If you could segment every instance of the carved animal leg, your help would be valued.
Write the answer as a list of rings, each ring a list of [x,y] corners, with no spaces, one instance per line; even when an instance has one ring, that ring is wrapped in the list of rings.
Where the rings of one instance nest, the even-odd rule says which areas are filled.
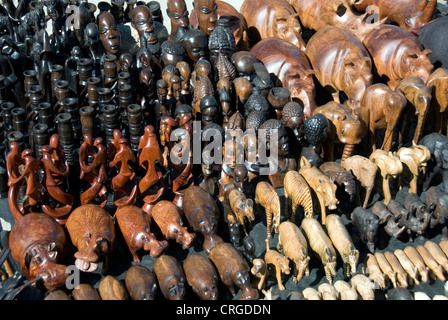
[[[260,290],[260,291],[264,288],[267,275],[267,273],[263,274],[259,280],[258,286],[258,290]]]
[[[288,220],[293,218],[294,214],[290,212],[290,201],[292,201],[289,196],[286,190],[284,190],[285,204],[285,219]]]
[[[285,286],[282,283],[282,274],[281,269],[280,267],[276,267],[276,277],[278,285],[280,291],[284,291],[285,290]]]
[[[293,202],[292,205],[292,211],[291,222],[294,223],[295,223],[295,218],[297,209],[299,204],[295,202]]]
[[[266,214],[267,233],[267,239],[272,239],[271,228],[272,227],[273,211],[265,208]]]
[[[299,282],[298,277],[298,267],[297,263],[294,263],[293,277],[293,281],[294,283],[298,283]]]
[[[412,178],[409,183],[410,188],[409,189],[409,193],[413,193],[417,194],[417,182],[418,178],[417,176],[412,174]]]
[[[325,203],[323,197],[319,194],[317,194],[320,205],[321,210],[321,221],[322,225],[325,225],[326,223],[326,208]]]
[[[390,185],[390,177],[388,176],[384,177],[383,176],[382,186],[384,197],[384,204],[386,205],[390,202],[391,198]]]
[[[366,191],[365,200],[364,198],[363,208],[366,208],[368,204],[372,191],[373,188],[367,188]]]

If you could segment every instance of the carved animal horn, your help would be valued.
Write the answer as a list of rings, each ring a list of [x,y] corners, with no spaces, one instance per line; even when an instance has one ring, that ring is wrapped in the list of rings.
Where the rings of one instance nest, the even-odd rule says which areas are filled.
[[[431,51],[433,50],[428,49],[424,49],[421,53],[421,55],[428,55],[433,52]]]

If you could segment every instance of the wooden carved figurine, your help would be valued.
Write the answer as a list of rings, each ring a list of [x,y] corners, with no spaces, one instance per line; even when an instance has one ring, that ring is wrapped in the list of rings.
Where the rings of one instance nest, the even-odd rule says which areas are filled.
[[[327,216],[327,220],[326,227],[327,233],[334,246],[339,253],[341,257],[343,262],[344,274],[348,278],[357,272],[357,268],[359,256],[359,250],[357,250],[352,239],[352,238],[343,222],[341,217],[336,214],[331,214]]]
[[[354,5],[355,9],[360,12],[367,12],[375,7],[374,14],[379,14],[379,19],[383,19],[385,18],[398,24],[402,28],[409,31],[420,28],[432,20],[437,1],[424,1],[410,0],[402,1],[397,5],[392,5],[389,1],[379,0],[367,0],[360,2],[355,2]]]
[[[418,273],[422,282],[427,283],[429,279],[429,268],[425,263],[422,257],[415,247],[413,246],[408,246],[403,249],[403,250],[407,256],[418,270]]]
[[[266,240],[266,245],[267,247],[264,259],[268,267],[268,270],[275,269],[275,274],[278,286],[280,291],[284,291],[286,289],[282,282],[282,278],[283,274],[288,275],[290,272],[289,262],[288,258],[280,253],[274,249],[269,249],[269,240]]]
[[[318,255],[323,265],[326,277],[330,284],[332,283],[334,277],[336,277],[336,260],[337,258],[336,251],[330,239],[324,230],[322,224],[315,219],[310,217],[305,217],[302,221],[301,226],[307,236],[308,242],[312,251]]]
[[[331,101],[317,108],[314,112],[314,114],[322,113],[328,120],[328,131],[326,140],[323,144],[324,148],[324,160],[329,161],[334,161],[335,157],[334,150],[334,144],[337,140],[345,145],[341,157],[341,165],[348,157],[352,156],[356,145],[360,144],[362,140],[367,135],[367,126],[355,113],[351,107]]]
[[[378,238],[379,218],[369,210],[362,207],[358,207],[353,210],[350,216],[355,232],[371,253],[374,253],[377,245]]]
[[[375,286],[374,284],[369,278],[362,274],[356,274],[358,275],[354,275],[350,280],[350,283],[352,287],[353,288],[357,291],[362,300],[375,300]]]
[[[354,36],[351,32],[332,26],[326,26],[311,37],[307,44],[306,53],[315,72],[316,77],[322,86],[329,89],[335,102],[340,103],[339,92],[344,92],[348,99],[346,104],[352,108],[359,107],[363,95],[367,87],[372,84],[372,61],[368,52],[360,40]]]
[[[73,289],[71,293],[73,297],[74,300],[101,300],[101,299],[97,290],[90,284],[85,283],[81,283]]]
[[[422,258],[425,264],[429,269],[430,271],[430,275],[434,280],[438,278],[440,280],[444,282],[446,281],[444,270],[440,264],[436,261],[427,247],[422,245],[417,245],[416,249]]]
[[[289,221],[285,221],[280,224],[279,229],[279,236],[278,240],[277,249],[279,252],[283,252],[285,256],[289,258],[295,264],[293,269],[294,273],[293,282],[298,283],[302,279],[304,275],[309,276],[309,262],[310,258],[308,252],[308,244],[306,239],[302,232],[296,224]]]
[[[366,208],[375,185],[377,170],[378,172],[378,166],[373,162],[367,158],[359,155],[354,155],[347,158],[342,164],[343,167],[354,175],[356,179],[360,182],[361,186],[366,189],[366,192],[364,200],[362,204],[363,208]],[[360,202],[359,198],[358,200],[359,204]]]
[[[390,151],[386,151],[382,149],[378,149],[373,152],[369,155],[369,160],[376,164],[382,179],[382,188],[384,199],[384,204],[387,205],[392,198],[390,190],[390,178],[396,179],[399,175],[400,176],[403,170],[403,166],[400,160],[396,154]]]
[[[427,240],[424,245],[427,249],[436,262],[447,272],[448,270],[448,259],[446,255],[439,245],[433,241],[429,240]]]
[[[367,253],[364,260],[363,274],[364,274],[370,278],[374,283],[376,286],[377,284],[380,289],[382,289],[386,288],[386,278],[378,263],[378,262],[374,254],[370,253]]]
[[[317,196],[320,207],[321,220],[323,225],[325,225],[327,210],[335,210],[339,202],[336,196],[336,191],[337,187],[332,178],[330,178],[323,173],[318,167],[312,166],[306,158],[302,157],[300,161],[300,165],[299,174],[302,175],[316,196]]]
[[[119,171],[112,179],[112,188],[114,195],[114,204],[118,207],[135,204],[138,193],[138,185],[136,181],[136,174],[131,163],[135,163],[137,160],[133,151],[130,147],[127,139],[120,137],[117,142],[115,138],[114,140],[117,144],[116,149],[117,149],[113,159],[109,163],[109,167],[114,167]],[[130,189],[128,186],[129,182],[131,184]],[[114,133],[114,135],[118,130],[117,128]]]
[[[345,203],[346,207],[350,208],[352,204],[356,198],[357,192],[357,188],[355,178],[353,174],[346,170],[343,166],[336,162],[327,161],[320,165],[319,168],[324,174],[331,178],[333,178],[338,188],[336,194],[336,195],[342,205],[343,203],[343,199],[346,199],[345,195],[348,195],[349,204]]]
[[[261,40],[270,37],[283,39],[297,46],[300,50],[304,51],[306,45],[302,37],[302,31],[298,17],[294,9],[286,0],[276,1],[250,1],[246,0],[241,4],[240,12],[245,18],[247,25],[247,40],[249,48]]]
[[[391,89],[395,90],[397,83],[404,78],[411,76],[415,76],[419,77],[426,82],[433,68],[433,66],[428,57],[429,51],[423,49],[416,36],[405,30],[397,26],[388,24],[384,24],[374,29],[364,38],[363,43],[371,55],[375,68],[377,74],[381,77],[387,77],[387,83]]]
[[[208,258],[198,254],[192,254],[187,257],[183,263],[183,267],[186,278],[187,283],[191,286],[193,290],[196,294],[201,300],[218,300],[218,280],[219,282],[218,274],[215,268],[212,263]]]
[[[420,281],[418,277],[418,271],[416,267],[408,257],[405,252],[401,249],[395,249],[394,254],[400,263],[403,268],[407,273],[409,277],[416,285],[420,285]]]
[[[166,240],[174,240],[178,243],[182,243],[183,247],[187,249],[191,246],[194,239],[196,235],[193,233],[189,233],[183,222],[183,212],[173,203],[169,201],[165,200],[161,200],[155,204],[151,212],[151,216],[153,220],[157,225],[164,236]]]
[[[401,264],[398,259],[394,254],[394,253],[390,251],[386,251],[385,253],[384,251],[384,255],[387,260],[396,274],[397,280],[398,285],[402,287],[407,288],[408,286],[408,275]]]
[[[405,96],[409,103],[408,102],[409,107],[405,109],[400,130],[399,142],[406,142],[404,139],[410,130],[410,123],[415,119],[415,115],[418,115],[417,122],[413,138],[414,141],[418,142],[422,136],[423,133],[428,112],[430,109],[432,98],[432,87],[428,87],[420,77],[412,76],[408,76],[399,81],[394,89]]]
[[[11,250],[11,254],[15,261],[19,264],[22,271],[30,282],[38,278],[37,284],[46,290],[50,290],[64,285],[69,274],[66,271],[66,266],[61,264],[64,255],[66,244],[66,237],[63,229],[54,219],[44,214],[36,213],[29,213],[16,221],[9,234],[9,246]]]
[[[103,259],[102,273],[105,274],[109,270],[110,264],[110,256],[114,249],[116,240],[114,220],[108,212],[100,206],[92,204],[86,204],[78,207],[71,213],[67,221],[66,226],[72,243],[78,250],[74,255],[76,259],[75,264],[78,269],[85,272],[92,272],[97,270],[100,260]]]
[[[185,286],[186,280],[184,272],[180,264],[177,259],[171,256],[164,254],[159,257],[154,264],[153,269],[157,279],[159,286],[160,290],[165,298],[168,300],[184,300],[186,293]]]
[[[397,155],[403,164],[403,175],[407,175],[409,178],[409,193],[417,193],[417,184],[419,177],[420,173],[426,174],[425,173],[427,162],[431,159],[431,155],[429,150],[426,146],[418,145],[413,141],[412,147],[403,147],[398,150]],[[402,187],[400,183],[400,188]]]
[[[448,120],[445,114],[448,106],[448,69],[444,68],[438,68],[432,72],[426,82],[426,86],[433,89],[431,103],[431,114],[435,115],[433,116],[434,124],[434,132],[443,133],[443,132],[447,133],[448,128],[447,123]]]
[[[286,173],[284,180],[285,211],[285,217],[289,217],[289,219],[295,224],[296,212],[299,205],[303,207],[304,215],[306,216],[313,217],[314,213],[312,195],[311,190],[308,184],[302,175],[300,175],[296,170],[291,170]]]
[[[155,300],[158,288],[157,281],[152,271],[146,267],[142,265],[133,265],[126,271],[125,278],[125,285],[131,299],[134,300]]]
[[[265,181],[262,181],[257,184],[255,194],[255,203],[259,206],[263,206],[266,214],[267,234],[267,239],[272,239],[272,235],[271,230],[273,225],[274,229],[274,233],[278,233],[278,229],[280,224],[281,212],[281,206],[280,199],[274,187]],[[260,215],[259,211],[257,215]]]
[[[394,130],[398,124],[402,114],[407,104],[407,99],[402,93],[395,91],[385,84],[381,83],[375,83],[367,88],[361,100],[360,118],[364,121],[368,128],[369,147],[373,152],[376,148],[377,138],[375,134],[376,130],[386,130],[382,144],[380,148],[388,152],[391,149],[394,136]]]
[[[43,197],[42,210],[47,214],[58,220],[62,224],[67,221],[67,216],[70,212],[74,203],[74,196],[70,193],[64,190],[64,179],[68,177],[69,173],[69,166],[66,159],[61,157],[61,156],[58,152],[57,146],[53,147],[50,144],[41,148],[42,154],[41,162],[44,169],[44,177],[43,179],[46,192]],[[50,199],[56,201],[60,204],[56,207],[50,204]],[[65,162],[64,167],[60,168],[57,164]]]
[[[134,262],[141,262],[137,252],[140,249],[150,252],[151,257],[158,257],[167,249],[168,243],[166,240],[158,241],[151,230],[151,223],[150,218],[147,213],[137,206],[130,205],[116,209],[115,218],[122,233],[128,248],[132,255]]]
[[[98,286],[98,290],[101,300],[129,300],[129,295],[125,287],[120,280],[115,277],[111,275],[106,275],[100,282]]]
[[[218,208],[212,197],[205,191],[201,188],[195,185],[191,185],[185,190],[184,199],[183,210],[189,224],[195,232],[199,232],[203,235],[204,239],[203,247],[205,252],[209,254],[212,248],[223,241],[220,236],[217,235],[218,222],[220,217],[220,213]]]
[[[249,198],[249,200],[244,193],[235,188],[230,191],[228,197],[231,209],[233,213],[238,221],[243,227],[245,234],[248,235],[246,227],[246,220],[250,227],[251,226],[251,222],[255,220],[253,205],[253,200]]]
[[[162,172],[160,168],[163,164],[163,155],[157,139],[154,127],[149,125],[144,128],[144,134],[140,139],[138,150],[138,157],[139,165],[145,170],[145,174],[138,183],[139,193],[143,199],[144,205],[142,208],[146,213],[150,214],[151,209],[156,202],[162,197],[165,187]]]
[[[236,293],[234,286],[236,285],[242,292],[240,299],[251,300],[257,300],[259,297],[258,291],[252,288],[249,274],[250,268],[248,264],[232,244],[224,242],[214,247],[211,251],[209,255],[210,260],[212,261],[218,272],[221,280],[234,297]]]
[[[15,221],[17,221],[24,215],[41,205],[41,192],[38,180],[39,161],[32,156],[30,149],[24,149],[20,155],[20,148],[18,142],[12,142],[10,145],[10,150],[7,155],[6,162],[7,162],[8,184],[9,188],[8,193],[8,204]],[[19,205],[19,192],[25,182],[26,185],[25,196],[21,205]]]
[[[386,258],[383,252],[378,251],[373,254],[378,262],[378,264],[383,273],[387,278],[394,288],[397,288],[397,274],[392,267]]]
[[[291,93],[291,99],[298,98],[303,102],[303,109],[305,116],[310,117],[317,106],[315,100],[315,85],[313,77],[314,71],[306,55],[291,43],[285,40],[274,38],[268,38],[259,42],[249,51],[254,54],[257,59],[261,61],[269,72],[275,75],[280,81],[282,87],[288,89]]]
[[[268,274],[266,262],[262,259],[258,258],[253,260],[253,265],[250,271],[253,276],[253,286],[259,290],[263,290],[265,286],[266,278]]]
[[[96,138],[93,142],[90,134],[84,134],[84,141],[81,145],[79,152],[79,163],[81,171],[80,178],[81,180],[85,180],[89,183],[90,187],[80,195],[81,204],[86,204],[93,200],[98,195],[100,199],[100,204],[103,208],[107,203],[107,195],[108,197],[107,189],[105,185],[108,176],[107,173],[107,149],[102,143],[102,138]],[[90,162],[88,157],[93,157],[93,160]]]

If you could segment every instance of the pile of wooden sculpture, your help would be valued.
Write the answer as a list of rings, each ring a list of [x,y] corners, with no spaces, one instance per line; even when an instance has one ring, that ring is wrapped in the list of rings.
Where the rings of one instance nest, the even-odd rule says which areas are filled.
[[[3,1],[0,6],[0,117],[0,195],[8,201],[14,224],[8,234],[8,247],[1,248],[0,265],[9,265],[1,274],[0,299],[14,299],[35,284],[47,299],[103,300],[114,299],[186,299],[191,289],[196,299],[213,300],[226,298],[268,299],[290,290],[289,299],[374,300],[379,290],[391,299],[408,294],[396,291],[428,282],[446,281],[448,266],[448,80],[447,19],[433,1],[381,1],[245,0],[239,10],[222,0],[195,0],[190,15],[184,0],[168,0],[165,20],[157,1],[105,1],[94,4],[87,1],[38,0]],[[81,284],[72,290],[65,287],[69,264],[81,272],[97,272],[101,264],[101,282]],[[319,277],[314,286],[303,288],[304,278]],[[127,266],[121,281],[109,272]]]

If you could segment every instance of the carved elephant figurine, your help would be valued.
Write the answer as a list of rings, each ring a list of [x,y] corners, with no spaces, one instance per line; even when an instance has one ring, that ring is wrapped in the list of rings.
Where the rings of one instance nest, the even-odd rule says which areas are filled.
[[[50,290],[64,285],[69,274],[66,271],[66,266],[61,263],[63,259],[66,246],[66,237],[63,229],[52,217],[39,213],[30,213],[17,220],[9,233],[9,245],[13,259],[19,264],[22,271],[28,280],[32,281],[38,278],[37,285],[47,290]]]
[[[375,185],[376,177],[378,169],[378,166],[366,157],[359,155],[355,155],[346,159],[342,162],[342,166],[347,170],[353,173],[355,177],[360,183],[362,187],[366,189],[366,193],[362,207],[366,208],[370,198],[373,189]]]
[[[248,49],[263,39],[270,37],[282,39],[287,41],[295,45],[303,52],[306,45],[302,37],[302,31],[298,15],[290,4],[285,0],[270,0],[266,1],[260,0],[245,0],[240,7],[240,12],[245,18],[247,26],[247,35]]]
[[[393,2],[386,0],[365,0],[354,3],[354,8],[358,11],[364,13],[364,12],[371,13],[373,10],[373,14],[379,14],[379,19],[387,18],[389,20],[398,24],[402,28],[410,32],[415,29],[419,29],[432,20],[434,12],[436,7],[437,1],[433,1],[405,0],[397,2]]]
[[[414,141],[411,147],[403,147],[398,150],[397,154],[403,164],[403,171],[402,176],[407,174],[409,181],[409,193],[417,193],[418,180],[420,173],[425,174],[426,170],[427,163],[431,158],[431,154],[428,148],[422,145],[417,145]],[[400,180],[400,189],[402,186]]]
[[[322,113],[329,121],[327,138],[324,143],[324,159],[327,161],[334,161],[334,141],[337,140],[344,144],[343,153],[341,159],[342,164],[347,158],[351,156],[356,145],[360,143],[367,133],[367,128],[365,124],[353,111],[349,106],[340,104],[333,101],[331,101],[326,104],[317,108],[313,114]]]
[[[327,211],[327,207],[330,210],[335,210],[339,202],[336,196],[337,185],[334,183],[334,179],[327,176],[317,167],[311,165],[308,160],[303,156],[300,161],[300,166],[299,173],[306,181],[311,189],[313,190],[317,197],[320,205],[321,219],[323,225],[325,225]]]
[[[291,92],[291,99],[297,98],[303,102],[303,108],[304,116],[310,117],[317,106],[315,99],[315,85],[313,75],[315,73],[306,55],[290,42],[276,38],[266,38],[259,42],[250,50],[265,66],[269,72],[277,77],[283,87],[287,89]]]
[[[408,101],[410,106],[404,114],[404,118],[402,121],[402,126],[400,129],[400,142],[404,142],[403,139],[404,134],[409,131],[409,123],[413,120],[414,114],[418,116],[417,121],[417,125],[414,134],[413,139],[416,143],[419,141],[423,132],[427,114],[430,108],[432,97],[432,87],[428,87],[421,78],[413,76],[409,76],[398,82],[395,90],[402,93]]]
[[[384,24],[374,29],[364,38],[363,43],[371,55],[374,63],[375,69],[374,73],[381,77],[387,77],[387,84],[394,90],[399,81],[407,77],[412,76],[420,77],[425,83],[433,69],[433,66],[428,57],[430,50],[424,50],[416,36],[398,26],[388,24]]]
[[[370,153],[369,160],[376,164],[381,175],[382,179],[382,189],[384,197],[384,204],[388,204],[392,197],[390,190],[390,179],[391,177],[395,179],[401,174],[403,170],[403,166],[396,152],[386,151],[382,149],[378,149]]]
[[[443,133],[443,130],[447,135],[448,131],[446,112],[448,105],[448,70],[443,68],[439,68],[433,71],[426,82],[426,87],[432,87],[431,114],[433,114],[434,126],[434,132]]]
[[[315,75],[322,87],[328,89],[332,95],[335,102],[340,103],[340,92],[344,92],[348,99],[346,103],[353,108],[360,106],[361,99],[367,87],[372,84],[372,60],[367,50],[360,40],[348,31],[332,26],[327,26],[314,34],[307,43],[306,53],[315,72]]]
[[[381,148],[386,151],[390,150],[392,145],[394,134],[394,130],[401,118],[402,113],[408,102],[405,96],[400,92],[395,91],[385,84],[381,83],[374,83],[366,89],[361,101],[361,110],[358,112],[361,118],[366,124],[368,128],[369,147],[373,152],[376,148],[376,141],[377,139],[375,134],[376,130],[386,130]]]

